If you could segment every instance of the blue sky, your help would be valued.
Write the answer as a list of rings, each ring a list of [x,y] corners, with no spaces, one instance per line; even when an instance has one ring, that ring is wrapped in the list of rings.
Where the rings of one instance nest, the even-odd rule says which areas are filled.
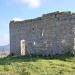
[[[16,20],[14,21],[21,20],[25,20],[26,19],[38,17],[42,15],[43,14],[51,12],[60,11],[70,11],[75,12],[75,0],[0,0],[0,45],[5,45],[9,43],[9,22],[12,20]]]

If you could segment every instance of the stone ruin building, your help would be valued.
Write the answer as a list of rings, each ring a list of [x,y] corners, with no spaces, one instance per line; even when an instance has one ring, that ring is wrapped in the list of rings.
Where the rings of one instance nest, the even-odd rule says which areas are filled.
[[[57,12],[59,11],[56,12],[45,14],[41,17],[40,17],[33,19],[26,20],[22,21],[11,21],[9,26],[10,28],[10,53],[14,55],[44,55],[49,56],[47,55],[63,54],[67,52],[73,52],[75,48],[75,13],[67,12]]]

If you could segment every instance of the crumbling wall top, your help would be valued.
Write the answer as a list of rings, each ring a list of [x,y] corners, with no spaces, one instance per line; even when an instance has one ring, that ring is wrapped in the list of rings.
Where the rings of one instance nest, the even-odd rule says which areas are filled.
[[[34,22],[43,20],[45,18],[65,18],[69,19],[67,18],[74,19],[75,19],[75,13],[71,13],[70,11],[66,12],[62,12],[56,11],[56,12],[45,14],[40,17],[39,17],[32,19],[20,21],[10,21],[10,24],[13,24],[20,23],[18,24],[23,23],[33,23]]]

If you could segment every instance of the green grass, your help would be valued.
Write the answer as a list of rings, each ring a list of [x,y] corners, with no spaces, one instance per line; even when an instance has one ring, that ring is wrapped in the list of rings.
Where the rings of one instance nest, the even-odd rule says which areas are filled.
[[[59,56],[58,55],[53,57],[52,56],[48,57],[24,57],[26,56],[20,57],[9,57],[0,59],[0,75],[75,75],[75,56],[69,55],[65,55],[61,56],[63,55]]]

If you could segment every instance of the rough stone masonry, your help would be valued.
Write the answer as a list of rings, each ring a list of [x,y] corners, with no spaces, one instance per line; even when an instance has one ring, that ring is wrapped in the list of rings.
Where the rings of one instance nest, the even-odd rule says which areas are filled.
[[[75,13],[67,12],[57,12],[59,11],[56,12],[45,14],[41,17],[40,17],[33,19],[26,20],[22,21],[11,21],[9,26],[10,28],[10,53],[14,55],[28,55],[26,54],[31,55],[44,55],[49,56],[47,55],[63,54],[67,52],[73,52],[75,48]]]

